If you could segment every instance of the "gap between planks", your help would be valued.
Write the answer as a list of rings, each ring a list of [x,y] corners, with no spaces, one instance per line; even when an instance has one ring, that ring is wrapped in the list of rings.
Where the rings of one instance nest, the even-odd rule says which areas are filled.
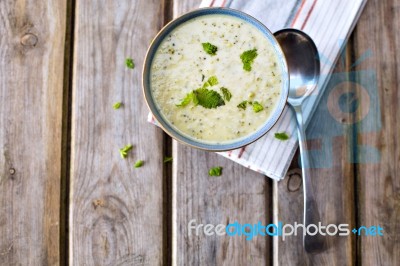
[[[75,0],[67,0],[66,19],[66,30],[65,37],[64,60],[64,71],[63,94],[62,123],[62,142],[61,165],[61,171],[60,208],[60,265],[69,265],[69,235],[68,231],[69,215],[70,169],[71,157],[71,121],[72,99],[72,80],[73,68],[74,36],[75,10]]]

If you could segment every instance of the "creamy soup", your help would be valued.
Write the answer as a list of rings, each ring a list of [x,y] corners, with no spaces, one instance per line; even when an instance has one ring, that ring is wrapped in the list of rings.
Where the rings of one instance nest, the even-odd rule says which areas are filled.
[[[193,139],[208,143],[225,143],[245,137],[255,132],[267,121],[279,100],[282,86],[281,73],[276,53],[270,41],[254,26],[240,19],[226,15],[213,15],[200,16],[185,22],[171,32],[160,44],[154,56],[150,71],[150,86],[157,107],[168,122],[180,132]]]

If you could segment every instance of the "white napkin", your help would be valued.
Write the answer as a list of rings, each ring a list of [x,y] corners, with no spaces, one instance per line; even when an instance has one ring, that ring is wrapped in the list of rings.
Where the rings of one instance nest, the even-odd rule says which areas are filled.
[[[273,0],[203,0],[200,7],[215,6],[222,6],[240,10],[251,15],[262,22],[273,32],[286,28],[296,28],[305,32],[313,39],[318,49],[321,60],[321,75],[317,87],[306,103],[304,110],[304,116],[307,123],[322,95],[335,65],[331,62],[336,62],[341,50],[352,31],[367,0],[289,0],[285,1]],[[279,180],[284,178],[297,147],[297,135],[295,117],[287,105],[284,112],[274,127],[264,136],[255,142],[243,148],[227,152],[220,152],[219,154],[255,171],[259,172],[274,179]],[[286,132],[291,138],[286,141],[277,140],[273,135],[277,132]],[[149,122],[156,122],[149,113]]]

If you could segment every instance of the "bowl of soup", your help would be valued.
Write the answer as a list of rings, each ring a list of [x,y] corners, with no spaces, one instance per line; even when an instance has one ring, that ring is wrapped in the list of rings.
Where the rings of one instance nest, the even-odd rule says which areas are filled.
[[[168,23],[156,36],[148,49],[143,68],[143,92],[147,104],[158,124],[165,132],[178,141],[197,148],[213,151],[224,151],[239,148],[255,141],[271,129],[282,113],[288,97],[289,81],[288,69],[285,57],[277,41],[267,27],[249,15],[233,9],[223,8],[201,8],[185,14]]]

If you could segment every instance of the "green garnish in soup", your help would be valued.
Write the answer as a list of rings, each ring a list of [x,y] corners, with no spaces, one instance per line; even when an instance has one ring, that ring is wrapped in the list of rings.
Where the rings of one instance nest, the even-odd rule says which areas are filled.
[[[218,50],[217,46],[214,45],[208,42],[206,43],[202,43],[202,46],[205,52],[211,55],[216,55],[217,50]]]
[[[195,105],[199,105],[207,109],[216,108],[220,106],[225,105],[225,103],[222,97],[218,92],[204,88],[199,88],[201,89],[194,90],[193,93],[195,97],[196,101]]]
[[[231,92],[226,88],[222,87],[220,89],[223,95],[224,100],[228,101],[229,102],[232,97],[232,96]]]
[[[207,87],[216,85],[218,84],[218,80],[216,76],[212,76],[203,84],[203,88],[207,88]]]
[[[246,110],[248,101],[243,101],[236,106],[241,109]]]
[[[200,88],[198,89],[193,91],[187,94],[180,104],[176,105],[179,107],[183,107],[187,106],[190,102],[193,102],[194,106],[200,105],[201,106],[208,109],[220,107],[219,106],[225,105],[225,103],[222,97],[218,92],[204,88]]]
[[[175,106],[179,107],[183,107],[187,106],[191,101],[192,103],[192,101],[195,96],[194,96],[193,92],[189,92],[191,93],[186,94],[186,96],[182,99],[180,103]]]
[[[258,113],[259,112],[263,110],[264,109],[263,107],[259,102],[255,101],[251,103],[253,104],[252,105],[254,112]]]
[[[244,52],[240,55],[240,59],[242,60],[243,65],[243,69],[246,71],[251,71],[253,62],[255,58],[256,58],[258,54],[257,53],[257,49],[251,49],[253,50],[248,50]]]
[[[187,94],[177,106],[179,107],[183,107],[187,106],[190,102],[193,102],[195,106],[199,105],[205,108],[209,109],[218,107],[224,105],[225,103],[222,96],[218,92],[214,90],[206,89],[209,87],[214,86],[218,84],[218,80],[216,76],[212,76],[204,83],[202,88],[199,88]]]

